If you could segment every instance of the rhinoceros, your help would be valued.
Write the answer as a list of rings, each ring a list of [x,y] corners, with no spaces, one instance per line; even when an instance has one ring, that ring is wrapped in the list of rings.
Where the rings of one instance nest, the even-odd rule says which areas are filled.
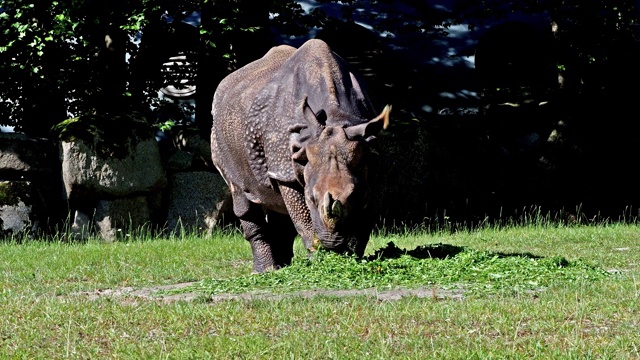
[[[244,236],[250,243],[253,255],[253,272],[258,273],[288,265],[292,262],[294,239],[298,233],[310,253],[320,245],[333,251],[363,254],[373,226],[370,208],[370,181],[375,158],[375,137],[388,125],[390,109],[389,105],[377,116],[361,81],[348,70],[348,65],[321,40],[311,39],[298,48],[283,45],[272,48],[261,58],[231,73],[219,85],[213,97],[211,144],[213,163],[227,183],[232,194],[234,214],[239,218]]]

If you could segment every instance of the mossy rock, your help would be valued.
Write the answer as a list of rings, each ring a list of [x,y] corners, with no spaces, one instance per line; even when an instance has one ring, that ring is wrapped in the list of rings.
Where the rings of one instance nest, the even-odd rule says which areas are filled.
[[[21,200],[24,201],[22,196],[29,193],[29,183],[25,182],[0,181],[0,206],[14,206],[18,204]]]
[[[52,133],[60,140],[66,142],[83,141],[99,156],[106,158],[114,157],[120,159],[125,158],[136,145],[142,141],[147,140],[153,136],[152,128],[142,114],[137,112],[126,114],[100,115],[86,115],[76,118],[66,120],[56,125],[52,129]]]

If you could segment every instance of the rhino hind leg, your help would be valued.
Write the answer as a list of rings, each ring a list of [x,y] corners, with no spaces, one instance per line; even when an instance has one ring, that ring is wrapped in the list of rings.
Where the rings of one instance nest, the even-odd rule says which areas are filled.
[[[240,220],[244,236],[249,242],[251,246],[253,257],[253,273],[262,273],[274,269],[275,267],[269,236],[268,236],[266,223],[261,224],[248,220]]]
[[[244,238],[250,243],[253,256],[253,273],[261,273],[270,270],[274,268],[274,262],[270,242],[268,229],[262,207],[249,201],[239,189],[239,186],[230,186],[232,191],[233,205],[233,209],[235,214],[240,220]]]

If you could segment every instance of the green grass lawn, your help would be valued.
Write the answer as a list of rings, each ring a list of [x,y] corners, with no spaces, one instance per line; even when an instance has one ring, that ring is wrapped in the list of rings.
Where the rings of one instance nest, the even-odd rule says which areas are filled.
[[[0,358],[145,358],[292,359],[484,358],[609,358],[613,359],[640,358],[640,239],[640,226],[611,224],[598,226],[528,226],[449,233],[406,232],[374,236],[367,249],[367,260],[340,257],[321,252],[309,260],[298,241],[293,266],[265,275],[251,275],[251,253],[248,243],[235,231],[206,237],[191,236],[163,239],[135,236],[130,241],[73,243],[34,241],[0,243]],[[134,297],[84,296],[78,292],[130,287],[134,289],[196,281],[195,285],[179,291],[198,292],[197,300],[168,302]],[[433,290],[434,296],[406,296],[399,300],[380,300],[375,294],[346,296],[329,292],[313,297],[302,296],[300,290],[373,289],[384,291],[401,288],[424,288]],[[254,294],[274,293],[279,296],[240,300],[210,301],[221,293]],[[453,290],[462,297],[435,296]]]

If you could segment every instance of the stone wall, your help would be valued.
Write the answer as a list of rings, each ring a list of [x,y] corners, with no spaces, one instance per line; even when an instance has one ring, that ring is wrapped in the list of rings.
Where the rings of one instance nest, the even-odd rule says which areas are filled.
[[[56,160],[54,144],[45,139],[37,139],[29,138],[21,134],[0,134],[0,238],[12,238],[21,239],[25,236],[37,236],[54,228],[65,216],[62,206],[61,182]]]
[[[201,139],[193,137],[182,138],[183,146],[174,143],[167,147],[158,142],[149,126],[138,122],[136,131],[127,131],[125,126],[116,134],[96,133],[94,138],[90,132],[73,129],[74,135],[67,133],[57,142],[44,139],[33,139],[21,134],[0,134],[0,239],[22,239],[35,236],[49,236],[63,238],[69,235],[75,239],[85,239],[96,236],[110,242],[140,232],[149,233],[210,232],[230,209],[230,195],[224,181],[203,157],[208,158],[208,144]],[[111,147],[100,146],[101,137],[107,137],[116,145]],[[63,131],[79,126],[77,121]],[[140,131],[144,126],[148,127],[147,131]]]

